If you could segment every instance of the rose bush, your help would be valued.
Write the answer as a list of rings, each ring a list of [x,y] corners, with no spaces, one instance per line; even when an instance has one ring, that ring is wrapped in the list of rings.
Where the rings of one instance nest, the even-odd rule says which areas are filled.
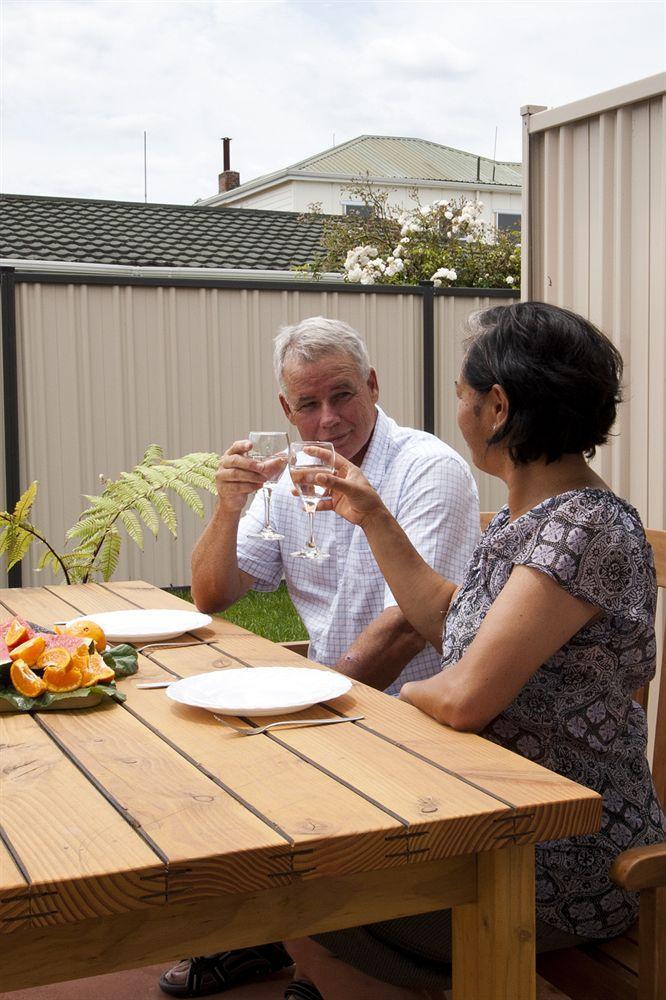
[[[367,184],[350,191],[373,211],[367,216],[318,217],[322,222],[324,251],[305,270],[317,276],[324,271],[340,271],[348,282],[366,284],[417,284],[422,281],[431,281],[438,287],[520,288],[520,243],[516,242],[517,234],[502,231],[481,219],[483,203],[463,198],[439,200],[431,204],[403,211],[388,204],[389,192],[377,191]]]

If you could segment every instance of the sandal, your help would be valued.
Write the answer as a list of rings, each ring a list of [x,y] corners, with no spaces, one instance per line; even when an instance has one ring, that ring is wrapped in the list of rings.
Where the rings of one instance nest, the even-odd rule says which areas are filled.
[[[185,983],[176,984],[167,980],[168,971],[159,978],[159,985],[162,991],[170,995],[183,998],[202,997],[225,991],[242,984],[263,978],[271,973],[278,972],[294,963],[280,942],[252,948],[244,948],[181,960],[190,962]]]
[[[322,996],[316,987],[310,982],[306,980],[293,980],[286,989],[284,995],[284,1000],[323,1000]]]

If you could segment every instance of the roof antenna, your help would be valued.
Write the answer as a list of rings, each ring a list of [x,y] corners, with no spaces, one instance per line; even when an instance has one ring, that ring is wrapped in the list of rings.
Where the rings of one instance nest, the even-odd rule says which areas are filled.
[[[495,182],[496,158],[497,143],[498,131],[498,127],[496,124],[495,131],[494,147],[493,156],[493,164],[492,181]]]
[[[143,143],[144,165],[144,203],[147,203],[147,133],[144,129],[143,136]]]

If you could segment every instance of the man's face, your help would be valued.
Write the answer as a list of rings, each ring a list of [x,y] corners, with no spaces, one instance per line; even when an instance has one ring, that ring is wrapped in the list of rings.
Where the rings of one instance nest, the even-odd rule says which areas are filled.
[[[379,396],[376,373],[372,368],[367,379],[363,378],[354,359],[342,351],[334,351],[310,363],[288,359],[283,372],[284,392],[280,394],[280,402],[289,421],[296,426],[302,440],[319,440],[331,442],[337,453],[357,464],[361,462],[373,431],[376,418],[375,404]]]

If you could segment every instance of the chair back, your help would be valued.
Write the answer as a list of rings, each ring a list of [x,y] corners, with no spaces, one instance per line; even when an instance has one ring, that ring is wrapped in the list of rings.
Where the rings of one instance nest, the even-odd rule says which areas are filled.
[[[652,774],[657,793],[662,804],[666,805],[666,531],[646,528],[646,535],[653,550],[656,570],[657,585],[663,597],[663,610],[664,630],[661,643],[661,656],[653,682],[658,690],[658,702],[657,706]],[[648,685],[635,692],[635,699],[647,710],[648,696]],[[481,512],[480,517],[481,530],[484,531],[494,516],[496,512]]]
[[[662,596],[662,612],[664,624],[661,645],[661,657],[654,680],[658,686],[658,693],[652,773],[656,790],[662,805],[666,805],[666,530],[647,529],[646,534],[654,553],[657,585]]]

